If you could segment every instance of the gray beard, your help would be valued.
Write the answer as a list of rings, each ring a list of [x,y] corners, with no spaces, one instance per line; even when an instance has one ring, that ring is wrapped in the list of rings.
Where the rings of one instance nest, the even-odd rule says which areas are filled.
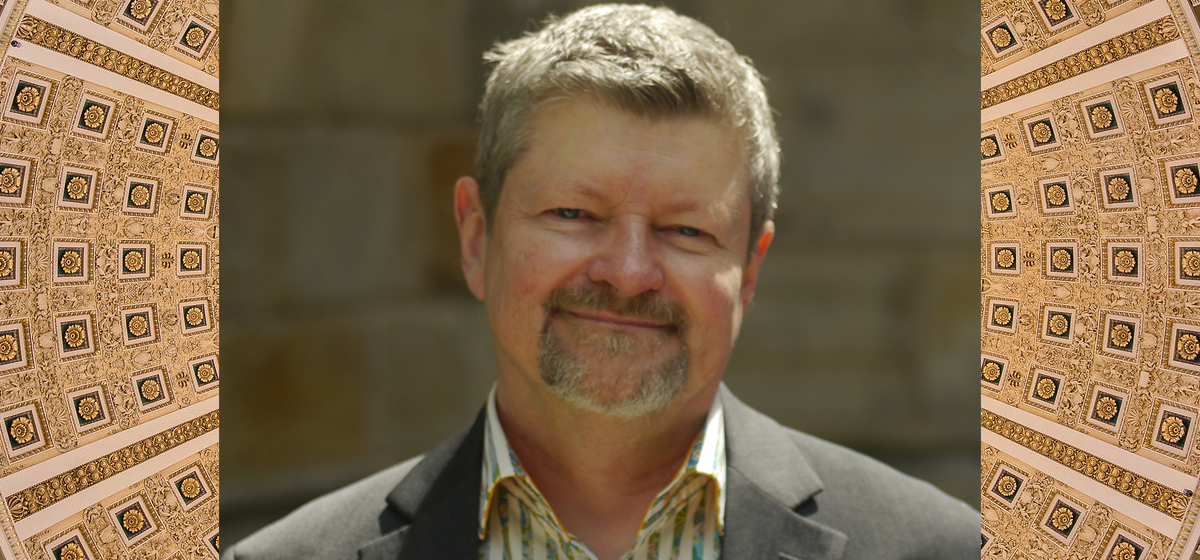
[[[552,392],[569,403],[584,410],[624,418],[635,418],[661,409],[673,401],[680,393],[686,379],[690,351],[686,345],[659,363],[628,371],[618,378],[607,381],[592,379],[586,358],[570,354],[563,342],[551,330],[548,316],[547,323],[539,342],[539,367],[542,378]],[[643,337],[615,331],[609,331],[587,335],[580,342],[580,347],[589,350],[597,359],[611,358],[651,351],[662,343],[654,337]],[[613,385],[629,383],[631,379],[636,384],[632,390],[626,390],[619,396],[613,398]]]

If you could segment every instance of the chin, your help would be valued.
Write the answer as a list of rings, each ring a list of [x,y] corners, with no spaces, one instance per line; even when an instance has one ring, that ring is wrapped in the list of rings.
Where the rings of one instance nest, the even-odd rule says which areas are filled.
[[[600,348],[568,349],[560,338],[550,330],[541,337],[539,348],[539,367],[543,380],[550,391],[572,405],[591,412],[623,418],[635,418],[663,409],[679,396],[688,378],[689,351],[684,344],[672,352],[667,345],[645,349],[652,355],[644,358],[640,352],[611,354],[612,344],[603,344]]]

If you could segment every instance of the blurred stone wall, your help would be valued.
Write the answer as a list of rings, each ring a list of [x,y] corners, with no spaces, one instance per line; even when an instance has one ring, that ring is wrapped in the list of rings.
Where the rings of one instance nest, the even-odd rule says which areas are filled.
[[[514,38],[551,12],[564,14],[586,3],[566,0],[416,0],[406,1],[230,0],[224,3],[225,174],[222,359],[225,370],[222,524],[231,542],[314,496],[426,450],[472,421],[494,380],[494,359],[483,309],[463,286],[451,206],[452,182],[472,170],[477,102],[486,72],[479,55],[495,41]],[[783,141],[782,195],[776,221],[778,230],[726,381],[742,399],[787,425],[866,451],[977,504],[977,401],[972,375],[978,347],[977,195],[969,188],[977,176],[969,140],[975,125],[975,5],[927,0],[869,0],[851,5],[824,2],[683,0],[666,4],[709,25],[752,59],[765,77]]]

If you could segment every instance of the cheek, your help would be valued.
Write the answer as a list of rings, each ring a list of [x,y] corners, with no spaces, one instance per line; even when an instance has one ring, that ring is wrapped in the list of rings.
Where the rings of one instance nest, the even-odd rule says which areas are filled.
[[[531,235],[509,238],[491,254],[498,257],[488,271],[488,296],[494,298],[495,309],[499,319],[519,328],[527,326],[513,324],[518,321],[536,323],[535,327],[540,329],[542,320],[542,305],[551,291],[563,284],[573,265],[572,256],[580,253]]]
[[[697,336],[697,342],[708,348],[722,348],[730,346],[736,340],[741,321],[742,313],[740,301],[741,268],[736,267],[725,267],[716,270],[708,268],[696,276],[695,288],[689,292],[696,298],[689,309],[692,330]]]
[[[731,267],[715,275],[714,280],[713,298],[719,298],[722,316],[727,318],[728,323],[725,323],[728,333],[730,344],[736,341],[741,324],[743,311],[741,303],[741,296],[742,270],[737,267]]]

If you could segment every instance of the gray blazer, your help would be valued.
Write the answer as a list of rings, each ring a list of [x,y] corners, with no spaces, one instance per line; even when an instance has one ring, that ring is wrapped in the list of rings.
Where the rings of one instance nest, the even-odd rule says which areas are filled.
[[[781,426],[744,404],[723,387],[718,395],[725,407],[728,462],[725,532],[722,544],[722,560],[776,559],[817,560],[858,559],[969,559],[978,554],[979,513],[927,484],[853,451]],[[472,427],[446,441],[432,451],[315,500],[226,550],[222,560],[261,560],[289,558],[439,560],[476,560],[478,556],[478,515],[485,414],[481,412]]]

